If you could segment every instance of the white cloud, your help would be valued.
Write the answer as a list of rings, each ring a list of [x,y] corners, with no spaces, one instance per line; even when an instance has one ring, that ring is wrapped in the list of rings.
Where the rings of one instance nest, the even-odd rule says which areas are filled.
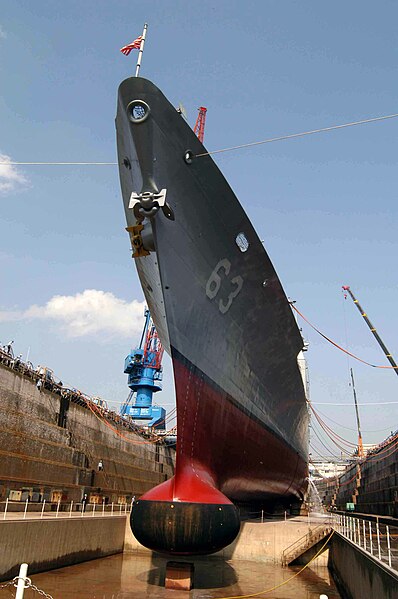
[[[0,39],[5,39],[7,38],[7,34],[6,33],[0,24]]]
[[[15,165],[11,164],[11,157],[0,153],[0,193],[8,192],[12,190],[19,185],[23,185],[27,183],[27,179],[25,178],[23,174],[18,171]]]
[[[72,338],[97,335],[106,338],[115,336],[130,338],[142,330],[145,303],[134,300],[130,303],[115,296],[111,293],[93,289],[89,289],[75,295],[65,296],[58,295],[53,297],[43,306],[33,305],[24,311],[6,311],[0,312],[0,321],[14,321],[28,319],[38,319],[53,322],[59,325],[61,332]]]

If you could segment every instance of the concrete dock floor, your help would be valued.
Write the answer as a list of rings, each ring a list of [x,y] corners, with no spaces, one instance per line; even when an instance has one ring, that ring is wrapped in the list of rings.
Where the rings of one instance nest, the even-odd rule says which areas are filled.
[[[164,589],[165,557],[155,557],[120,554],[32,576],[32,582],[55,599],[139,599],[205,599],[234,597],[268,590],[293,576],[301,567],[284,569],[277,565],[245,561],[226,561],[216,558],[195,558],[194,590],[188,592]],[[340,597],[326,567],[318,566],[313,569],[307,569],[278,589],[267,593],[267,597],[275,599],[319,599],[320,594],[326,594],[329,599],[336,599]],[[8,589],[0,590],[0,598],[11,596]],[[28,589],[25,593],[26,598],[35,596],[34,592]]]

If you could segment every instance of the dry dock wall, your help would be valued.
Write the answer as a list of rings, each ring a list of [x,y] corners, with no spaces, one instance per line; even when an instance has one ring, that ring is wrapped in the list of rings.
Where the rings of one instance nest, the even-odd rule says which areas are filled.
[[[315,483],[323,503],[326,506],[334,506],[339,510],[346,510],[346,503],[354,503],[356,513],[376,514],[391,517],[398,518],[398,463],[394,449],[398,441],[398,435],[394,434],[382,445],[378,451],[368,455],[364,461],[347,467],[345,472],[337,477],[319,480]]]
[[[328,565],[339,591],[344,599],[398,599],[398,574],[393,570],[352,543],[347,539],[335,532],[332,539],[329,557]]]
[[[0,523],[0,581],[9,580],[18,574],[20,564],[24,562],[29,564],[29,573],[31,574],[78,563],[122,552],[124,540],[126,516],[114,516],[112,517],[98,517],[33,520],[5,521]]]
[[[129,501],[132,495],[139,495],[173,475],[174,452],[166,446],[150,443],[138,435],[119,425],[120,437],[85,406],[62,399],[60,395],[46,389],[38,390],[33,380],[18,372],[0,363],[0,501],[4,501],[9,495],[11,490],[23,490],[30,495],[31,501],[80,501],[84,492],[95,495],[100,503],[104,498],[110,502]],[[103,471],[98,471],[98,464],[101,459],[104,465]],[[59,426],[61,409],[63,426]],[[118,425],[112,422],[111,426],[117,429]]]

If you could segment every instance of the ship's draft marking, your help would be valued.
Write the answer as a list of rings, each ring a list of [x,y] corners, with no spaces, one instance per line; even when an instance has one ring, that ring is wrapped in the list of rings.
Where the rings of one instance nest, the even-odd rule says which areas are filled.
[[[225,277],[228,277],[231,267],[231,262],[226,258],[222,258],[217,264],[210,276],[206,284],[206,295],[211,300],[215,299],[220,290],[222,281],[221,273],[224,272]],[[221,313],[224,314],[228,311],[231,306],[233,301],[241,291],[244,281],[242,277],[238,275],[230,279],[230,283],[236,287],[228,294],[226,303],[221,299],[219,299],[218,306]]]
[[[194,456],[195,440],[196,434],[197,420],[199,409],[199,407],[204,380],[203,372],[200,377],[200,383],[199,383],[196,395],[196,407],[194,423],[192,438],[191,449],[191,466],[194,473],[197,478],[201,478],[197,472],[194,463]],[[190,375],[191,377],[191,372]]]
[[[183,455],[184,438],[185,422],[188,406],[188,399],[191,381],[193,367],[192,363],[189,368],[189,376],[186,388],[186,390],[184,408],[182,423],[181,438],[179,447],[180,451],[180,454]]]

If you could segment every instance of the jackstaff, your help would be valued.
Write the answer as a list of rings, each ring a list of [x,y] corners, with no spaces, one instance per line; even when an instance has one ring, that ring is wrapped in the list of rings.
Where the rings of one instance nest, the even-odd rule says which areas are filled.
[[[141,37],[141,41],[140,46],[138,58],[136,68],[135,76],[138,77],[139,73],[139,68],[140,70],[142,56],[145,42],[146,34],[148,27],[147,23],[145,23],[144,26],[143,33]]]
[[[148,27],[147,23],[145,23],[142,35],[135,39],[132,43],[125,46],[119,50],[127,57],[133,49],[139,49],[139,53],[136,68],[135,76],[138,77],[141,64],[142,56],[145,42],[146,34]]]

